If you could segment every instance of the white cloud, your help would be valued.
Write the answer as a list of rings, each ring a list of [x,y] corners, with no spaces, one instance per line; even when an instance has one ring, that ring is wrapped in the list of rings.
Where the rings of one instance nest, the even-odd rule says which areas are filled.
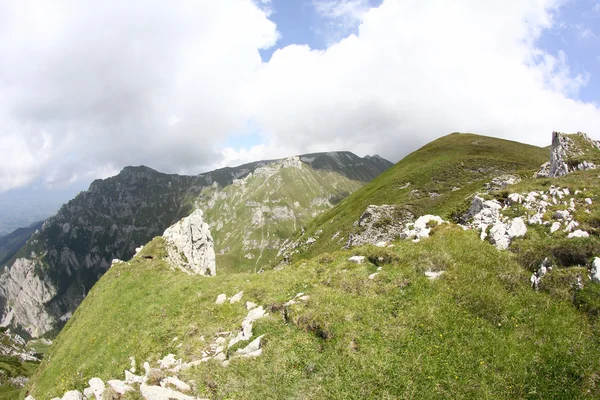
[[[256,80],[246,87],[247,105],[256,122],[270,135],[275,146],[295,146],[298,152],[337,148],[346,148],[361,153],[376,152],[395,160],[434,138],[455,131],[475,132],[547,146],[552,130],[585,131],[600,137],[600,111],[597,106],[573,100],[588,77],[571,73],[565,55],[552,56],[536,48],[536,41],[544,30],[553,25],[552,13],[560,4],[552,0],[452,1],[389,0],[363,15],[359,31],[322,51],[316,51],[304,46],[290,46],[275,52],[269,63],[263,66]]]
[[[13,0],[0,3],[0,142],[3,155],[0,183],[0,191],[26,184],[41,176],[47,183],[59,185],[97,170],[101,176],[107,165],[122,166],[142,163],[170,172],[205,169],[220,161],[221,155],[215,148],[229,133],[244,129],[247,117],[241,113],[239,90],[252,76],[261,61],[258,50],[273,45],[278,37],[275,26],[252,0],[198,1],[194,0],[126,2],[116,0],[94,1],[59,0],[50,2],[38,0]]]
[[[543,31],[554,25],[553,13],[563,2],[556,0],[455,0],[387,0],[378,8],[368,8],[366,0],[323,0],[313,3],[323,18],[334,23],[339,32],[346,32],[347,24],[358,24],[357,34],[344,37],[321,51],[294,45],[276,51],[268,63],[262,63],[258,50],[274,45],[278,37],[276,27],[269,19],[271,3],[261,0],[197,0],[129,2],[13,0],[0,2],[0,145],[3,155],[0,167],[0,191],[24,185],[41,178],[52,185],[111,174],[125,166],[143,164],[168,172],[197,172],[218,166],[315,151],[350,150],[362,155],[376,152],[394,161],[432,139],[454,131],[469,131],[543,145],[549,144],[551,130],[584,131],[600,138],[600,111],[597,105],[574,100],[589,77],[571,73],[568,60],[563,54],[549,55],[535,46]],[[265,142],[237,151],[226,146],[228,135],[246,134],[250,124]]]

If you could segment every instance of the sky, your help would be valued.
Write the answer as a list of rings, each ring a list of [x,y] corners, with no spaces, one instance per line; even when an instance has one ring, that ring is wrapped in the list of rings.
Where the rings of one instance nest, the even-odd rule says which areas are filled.
[[[375,153],[395,162],[430,141],[455,131],[477,133],[546,146],[552,131],[572,132],[583,131],[600,140],[600,0],[261,0],[152,0],[123,2],[119,0],[3,0],[0,7],[0,192],[84,188],[94,179],[114,175],[125,166],[143,164],[164,172],[194,174],[220,167],[316,151],[349,150],[361,156]]]

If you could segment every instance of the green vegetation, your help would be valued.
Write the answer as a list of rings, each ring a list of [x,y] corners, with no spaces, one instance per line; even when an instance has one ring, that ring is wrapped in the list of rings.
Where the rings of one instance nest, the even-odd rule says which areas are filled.
[[[311,236],[317,231],[322,230],[321,239],[306,249],[300,257],[309,258],[317,254],[334,250],[339,248],[339,242],[330,240],[335,233],[339,231],[347,234],[368,206],[386,204],[397,205],[417,216],[428,214],[435,214],[447,219],[459,210],[469,208],[466,200],[476,192],[482,190],[482,186],[493,178],[506,173],[516,174],[524,178],[532,175],[534,170],[549,159],[549,150],[506,140],[471,134],[461,134],[455,133],[436,140],[407,156],[394,166],[350,196],[333,209],[316,217],[307,229],[306,236]]]
[[[530,289],[527,275],[509,252],[501,252],[479,239],[476,233],[442,225],[431,238],[415,244],[409,241],[396,243],[394,248],[382,249],[367,247],[329,254],[263,274],[229,274],[210,278],[192,277],[169,269],[164,260],[163,240],[155,239],[131,262],[114,266],[96,285],[59,336],[30,386],[36,399],[51,398],[73,388],[82,389],[89,378],[97,376],[105,380],[122,377],[130,356],[154,362],[172,351],[188,360],[200,356],[200,352],[217,332],[238,329],[245,314],[244,300],[268,306],[269,316],[255,323],[254,336],[266,334],[263,355],[254,360],[234,359],[226,369],[213,361],[185,372],[184,379],[196,379],[200,397],[219,398],[428,398],[594,398],[600,396],[600,348],[597,319],[590,318],[590,310],[597,306],[592,296],[578,296],[577,305]],[[378,266],[370,262],[359,266],[345,260],[354,254],[363,254],[383,268],[373,281],[367,278]],[[215,297],[223,292],[230,295],[244,290],[242,303],[214,305]],[[282,305],[300,291],[311,296],[306,305],[297,304],[287,308]],[[424,270],[447,271],[440,279],[431,282],[423,274]]]
[[[274,174],[255,174],[247,179],[241,184],[233,184],[224,188],[210,187],[204,190],[197,201],[199,208],[205,211],[205,219],[212,228],[211,232],[215,242],[215,248],[220,273],[245,272],[255,272],[274,261],[279,249],[286,239],[298,232],[318,214],[331,208],[330,198],[341,198],[363,186],[364,182],[349,179],[339,173],[321,169],[314,169],[302,163],[300,168],[292,167],[278,169]]]

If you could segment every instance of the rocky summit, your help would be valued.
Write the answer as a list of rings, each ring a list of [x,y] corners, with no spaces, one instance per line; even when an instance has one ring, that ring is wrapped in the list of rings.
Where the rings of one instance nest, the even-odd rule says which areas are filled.
[[[21,392],[31,400],[76,399],[342,398],[577,398],[599,398],[600,348],[598,341],[600,296],[600,187],[595,166],[600,164],[600,148],[586,134],[553,134],[550,149],[471,134],[453,134],[439,139],[414,152],[366,184],[349,177],[358,177],[352,157],[316,155],[292,157],[258,165],[224,185],[209,182],[183,203],[191,207],[123,261],[117,259],[85,296]],[[9,268],[4,275],[30,281],[31,302],[41,305],[56,294],[35,279],[35,270],[45,267],[41,255],[34,262],[21,254],[15,261],[23,273]],[[348,162],[349,173],[340,173],[342,160]]]

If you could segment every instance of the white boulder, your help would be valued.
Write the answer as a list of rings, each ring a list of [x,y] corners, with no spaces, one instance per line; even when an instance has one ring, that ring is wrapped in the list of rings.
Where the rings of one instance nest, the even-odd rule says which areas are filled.
[[[83,400],[83,396],[82,393],[76,390],[72,390],[67,392],[63,395],[62,400]]]
[[[567,238],[587,238],[589,237],[589,233],[585,231],[579,230],[577,230],[568,234]]]
[[[208,224],[204,222],[202,210],[195,210],[192,214],[176,223],[165,230],[163,236],[167,243],[169,258],[171,263],[187,272],[203,275],[211,276],[216,274],[215,256],[213,239]]]
[[[196,400],[196,398],[192,396],[181,393],[172,389],[160,387],[161,386],[151,386],[143,383],[140,387],[140,392],[142,396],[146,400]]]
[[[358,264],[362,264],[364,262],[365,258],[364,256],[353,256],[349,258],[348,257],[348,261]]]
[[[592,262],[591,271],[591,280],[596,283],[600,283],[600,259],[599,257],[595,257],[594,261]]]
[[[105,389],[105,384],[101,379],[97,378],[93,378],[88,381],[89,387],[84,390],[83,394],[85,398],[90,399],[102,400],[102,396]]]
[[[243,291],[242,291],[232,296],[229,300],[231,305],[232,304],[239,302],[242,298],[243,294]]]
[[[223,294],[218,295],[216,299],[215,304],[219,305],[224,304],[227,299],[227,297],[225,293],[221,293]]]

